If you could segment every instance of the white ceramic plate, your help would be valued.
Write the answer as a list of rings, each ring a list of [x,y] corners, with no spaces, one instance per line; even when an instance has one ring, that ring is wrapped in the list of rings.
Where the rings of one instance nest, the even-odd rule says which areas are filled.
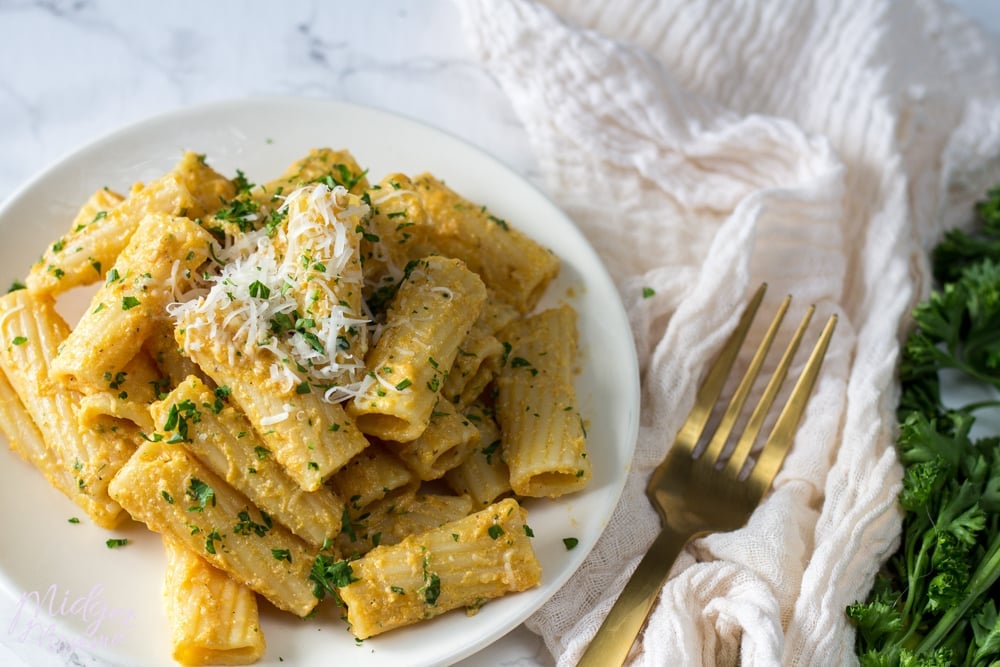
[[[491,602],[472,618],[460,611],[358,643],[348,632],[332,603],[314,619],[300,620],[262,604],[262,626],[268,646],[262,665],[427,665],[452,663],[499,639],[541,606],[573,575],[606,526],[621,491],[634,449],[639,409],[638,374],[631,334],[617,292],[593,249],[560,210],[515,173],[482,152],[438,130],[387,113],[329,101],[278,98],[226,102],[173,113],[121,130],[70,155],[27,184],[0,208],[0,281],[21,278],[46,246],[67,229],[75,210],[95,188],[106,186],[125,192],[133,182],[149,180],[167,171],[187,148],[207,155],[210,164],[225,174],[241,168],[251,181],[260,182],[274,176],[313,147],[349,148],[375,182],[388,172],[433,172],[466,197],[482,203],[560,255],[562,271],[542,305],[568,299],[579,311],[582,371],[578,378],[579,403],[587,424],[594,476],[587,490],[558,501],[527,501],[534,546],[545,572],[539,588]],[[69,645],[115,665],[171,665],[168,629],[160,601],[163,560],[159,538],[137,523],[111,533],[94,527],[85,518],[77,525],[67,520],[83,514],[6,447],[0,451],[0,507],[4,507],[4,536],[0,544],[0,588],[11,613],[0,621],[0,641],[16,652],[56,651],[65,654]],[[105,546],[107,537],[128,537],[128,546],[112,550]],[[577,538],[580,545],[568,551],[562,539]],[[86,306],[70,303],[66,312]]]

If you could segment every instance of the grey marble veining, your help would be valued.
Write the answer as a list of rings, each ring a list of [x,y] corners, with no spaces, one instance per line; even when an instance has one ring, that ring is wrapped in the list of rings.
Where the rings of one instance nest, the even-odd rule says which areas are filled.
[[[287,2],[180,0],[168,3],[131,2],[124,0],[23,1],[0,1],[0,23],[6,36],[0,43],[0,142],[4,156],[0,163],[0,199],[7,197],[20,183],[68,151],[133,122],[168,111],[208,101],[263,95],[301,96],[333,98],[389,110],[426,122],[478,145],[532,179],[536,177],[528,143],[507,100],[486,73],[472,60],[462,39],[456,8],[448,0],[431,0],[418,3],[390,0],[376,3],[291,1]]]

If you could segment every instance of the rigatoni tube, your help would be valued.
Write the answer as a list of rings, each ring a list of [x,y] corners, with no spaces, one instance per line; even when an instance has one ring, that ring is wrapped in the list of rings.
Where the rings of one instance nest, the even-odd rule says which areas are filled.
[[[408,275],[399,288],[387,311],[385,329],[366,359],[372,381],[366,391],[356,397],[347,407],[361,431],[387,441],[405,442],[416,439],[426,428],[446,377],[486,298],[486,291],[481,279],[469,270],[460,260],[431,256],[412,264]]]
[[[502,496],[511,493],[509,468],[502,458],[500,430],[490,411],[478,404],[469,407],[464,415],[476,426],[479,436],[470,454],[462,464],[448,471],[444,478],[448,485],[458,494],[470,494],[477,508],[487,506]]]
[[[291,478],[304,490],[313,491],[319,489],[325,480],[346,464],[354,456],[365,449],[369,443],[347,415],[342,405],[325,401],[319,392],[281,394],[270,377],[267,359],[262,355],[249,359],[244,358],[239,366],[230,365],[225,353],[212,343],[204,329],[186,328],[186,318],[178,325],[177,336],[179,344],[188,346],[190,357],[197,362],[201,370],[219,386],[230,388],[232,399],[240,408],[264,443]]]
[[[347,606],[347,618],[353,635],[363,639],[462,607],[475,609],[490,599],[536,586],[540,582],[541,569],[530,543],[525,512],[514,499],[507,499],[480,511],[427,532],[409,537],[395,545],[377,547],[358,560],[351,563],[354,581],[340,589],[341,598]]]
[[[420,196],[427,215],[432,224],[413,232],[415,236],[420,236],[424,246],[445,256],[460,258],[503,300],[515,306],[522,313],[530,312],[537,304],[542,294],[559,271],[559,260],[551,251],[543,247],[506,220],[495,215],[484,206],[471,202],[452,190],[440,179],[426,173],[413,178],[414,186]]]
[[[84,509],[95,523],[106,528],[115,527],[123,514],[120,506],[108,494],[108,482],[133,452],[135,444],[119,429],[82,427],[79,423],[81,394],[73,388],[64,386],[53,377],[51,369],[58,350],[70,332],[68,326],[57,312],[53,299],[44,296],[34,297],[26,290],[19,290],[0,297],[0,367],[42,436],[50,456],[36,458],[33,462],[47,466],[43,471],[47,478],[61,484],[57,487]],[[72,480],[67,489],[65,484],[67,472]]]
[[[267,645],[260,626],[256,594],[245,586],[233,580],[229,575],[209,564],[187,547],[164,535],[166,558],[164,582],[164,605],[170,626],[174,660],[183,665],[242,665],[255,663],[263,654]]]
[[[111,494],[133,518],[146,524],[151,530],[170,536],[240,582],[264,596],[278,608],[303,616],[309,613],[317,603],[309,577],[313,559],[310,546],[258,510],[249,500],[199,462],[182,447],[161,441],[144,443],[114,478],[110,486]]]
[[[428,426],[420,436],[412,441],[401,443],[387,443],[387,445],[421,480],[428,481],[441,478],[446,472],[462,463],[469,456],[472,446],[478,441],[479,433],[476,427],[450,403],[442,398],[437,403],[433,411]]]
[[[576,314],[569,306],[563,305],[514,322],[498,334],[508,347],[505,364],[497,379],[496,415],[502,432],[502,453],[510,471],[510,482],[514,492],[522,496],[554,497],[582,489],[590,479],[592,467],[587,455],[584,429],[577,404],[573,376],[576,360]]]
[[[34,293],[57,295],[79,285],[91,284],[104,278],[146,215],[155,214],[201,218],[218,209],[221,203],[234,195],[234,186],[230,180],[209,167],[202,156],[188,151],[171,171],[145,185],[137,184],[123,202],[116,196],[94,195],[83,209],[69,232],[47,248],[43,256],[32,268],[26,280],[27,288]],[[95,211],[89,220],[83,215],[90,210]]]
[[[198,377],[190,376],[161,401],[154,404],[150,410],[157,428],[162,429],[167,441],[181,444],[212,471],[245,495],[261,509],[294,533],[317,547],[340,533],[344,504],[329,488],[322,486],[314,491],[306,491],[290,478],[256,434],[244,415],[228,402],[228,387],[209,389]]]
[[[84,393],[99,391],[107,385],[106,379],[121,371],[138,352],[144,341],[153,331],[156,321],[165,317],[165,306],[190,285],[199,266],[207,259],[212,237],[196,223],[186,218],[176,218],[159,214],[145,216],[109,272],[105,281],[94,296],[89,307],[69,336],[53,364],[53,371],[59,376],[73,378]]]

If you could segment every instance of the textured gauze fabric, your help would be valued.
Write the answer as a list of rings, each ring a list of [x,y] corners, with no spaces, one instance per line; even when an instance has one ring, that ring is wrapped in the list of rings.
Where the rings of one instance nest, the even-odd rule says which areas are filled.
[[[586,234],[613,275],[629,315],[640,364],[642,397],[639,437],[633,467],[610,525],[576,576],[529,621],[562,667],[576,663],[660,525],[642,490],[650,473],[664,455],[689,408],[702,375],[758,283],[768,282],[767,312],[787,293],[793,294],[792,322],[812,303],[817,307],[813,333],[832,312],[840,316],[836,335],[791,452],[771,491],[743,530],[700,538],[681,555],[629,660],[632,665],[852,665],[854,633],[843,610],[866,595],[879,566],[897,546],[901,519],[896,503],[902,473],[894,453],[895,367],[912,306],[930,289],[927,253],[944,228],[967,222],[973,202],[1000,178],[1000,74],[989,39],[953,9],[937,0],[784,0],[721,2],[714,0],[457,0],[464,32],[481,64],[497,79],[527,132],[549,193]]]

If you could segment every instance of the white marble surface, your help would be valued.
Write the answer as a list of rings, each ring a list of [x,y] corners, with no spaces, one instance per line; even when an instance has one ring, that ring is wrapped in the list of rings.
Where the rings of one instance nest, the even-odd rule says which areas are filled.
[[[70,151],[120,127],[157,114],[208,101],[252,95],[294,95],[334,98],[394,111],[446,130],[488,151],[537,184],[541,181],[525,136],[506,98],[466,49],[453,0],[380,0],[376,2],[303,0],[175,0],[159,3],[124,0],[0,0],[0,181],[0,200],[6,199],[33,174]],[[522,627],[461,664],[465,667],[550,665],[552,660],[538,638]],[[992,0],[953,1],[1000,39],[1000,4]],[[4,644],[10,601],[0,600],[0,665],[25,665]],[[81,664],[51,654],[45,664]]]

